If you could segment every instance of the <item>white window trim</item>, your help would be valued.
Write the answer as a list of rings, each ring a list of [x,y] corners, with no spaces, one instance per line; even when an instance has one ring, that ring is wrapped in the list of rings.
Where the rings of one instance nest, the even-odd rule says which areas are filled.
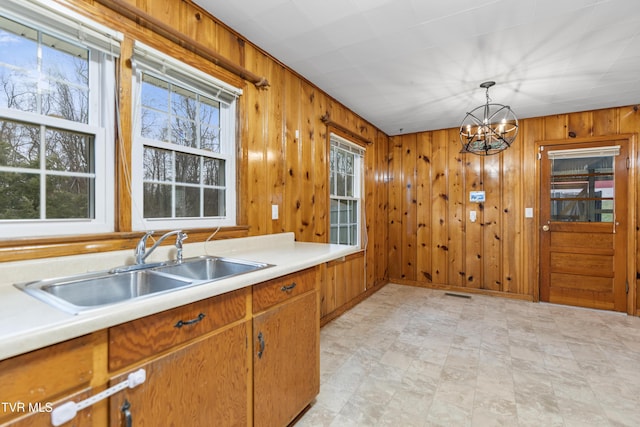
[[[238,194],[236,174],[236,150],[235,135],[229,134],[235,132],[236,126],[237,97],[242,94],[242,90],[232,86],[178,60],[137,41],[134,46],[132,100],[133,121],[132,132],[133,145],[131,158],[132,166],[131,174],[132,220],[132,229],[138,231],[161,229],[196,228],[206,228],[237,225],[236,205]],[[230,108],[221,110],[220,126],[221,153],[216,153],[215,157],[225,160],[225,203],[226,215],[222,217],[188,218],[144,218],[143,159],[145,145],[175,151],[175,145],[147,139],[140,135],[141,114],[140,89],[140,79],[142,71],[183,87],[220,99],[221,103],[228,103]],[[206,153],[209,157],[210,152],[187,147],[180,147],[180,151],[196,154]],[[176,77],[185,76],[188,80],[182,81]]]
[[[46,236],[90,234],[113,232],[115,215],[113,205],[115,194],[113,177],[115,172],[114,161],[115,86],[115,58],[119,53],[119,40],[123,39],[120,33],[108,30],[96,23],[78,15],[59,5],[52,5],[39,1],[5,0],[0,12],[11,19],[16,19],[39,30],[77,42],[86,38],[94,42],[82,43],[92,50],[89,89],[100,94],[95,97],[90,97],[89,115],[92,119],[90,125],[6,108],[0,108],[0,117],[30,124],[36,124],[94,135],[94,162],[95,168],[94,219],[46,219],[0,220],[0,228],[3,237],[8,238]],[[71,21],[79,25],[69,27]]]
[[[343,150],[349,151],[357,155],[354,170],[359,172],[354,174],[354,190],[358,194],[352,197],[337,196],[333,194],[333,189],[329,189],[329,196],[330,200],[356,200],[358,208],[357,217],[357,242],[351,246],[363,247],[363,239],[364,207],[364,158],[366,150],[362,147],[334,133],[330,133],[330,151],[334,145]],[[364,239],[366,242],[366,235]],[[331,229],[331,221],[330,226]]]

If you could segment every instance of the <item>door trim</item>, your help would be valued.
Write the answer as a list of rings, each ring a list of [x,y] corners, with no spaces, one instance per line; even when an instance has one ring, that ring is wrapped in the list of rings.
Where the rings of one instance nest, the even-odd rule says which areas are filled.
[[[538,285],[533,287],[533,300],[540,303],[541,274],[540,270],[541,260],[541,249],[540,234],[541,224],[540,211],[541,171],[539,154],[541,147],[583,143],[612,142],[610,141],[624,140],[628,145],[629,162],[628,167],[627,208],[627,246],[626,275],[629,288],[627,295],[627,315],[639,315],[636,300],[637,268],[636,264],[637,252],[637,222],[636,218],[637,210],[637,189],[639,185],[637,181],[638,154],[636,144],[636,134],[614,134],[594,137],[553,140],[543,140],[535,141],[535,195],[534,217],[535,229],[535,256],[536,274],[535,283]]]

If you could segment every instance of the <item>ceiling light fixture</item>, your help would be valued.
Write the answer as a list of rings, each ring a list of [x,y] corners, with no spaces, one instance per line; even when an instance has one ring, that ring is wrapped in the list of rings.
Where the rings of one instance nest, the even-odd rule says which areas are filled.
[[[518,122],[517,118],[509,106],[492,103],[489,97],[489,89],[496,84],[492,81],[482,82],[480,87],[486,89],[486,104],[478,107],[467,113],[460,127],[460,139],[462,146],[461,153],[472,153],[478,155],[491,155],[496,154],[510,147],[517,135],[518,131]]]

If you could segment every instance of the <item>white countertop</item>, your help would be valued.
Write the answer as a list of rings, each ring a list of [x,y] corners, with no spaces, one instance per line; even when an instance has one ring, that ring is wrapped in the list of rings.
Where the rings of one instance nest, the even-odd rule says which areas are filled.
[[[152,314],[275,278],[354,253],[359,249],[350,246],[329,244],[295,242],[293,233],[279,234],[196,243],[184,245],[184,257],[214,255],[272,264],[272,267],[209,283],[185,288],[164,294],[150,296],[91,310],[75,315],[63,311],[37,299],[14,287],[15,283],[59,277],[94,271],[106,270],[119,266],[133,263],[133,250],[4,263],[0,263],[0,360],[14,356]],[[175,248],[161,245],[146,262],[162,261],[175,258]]]

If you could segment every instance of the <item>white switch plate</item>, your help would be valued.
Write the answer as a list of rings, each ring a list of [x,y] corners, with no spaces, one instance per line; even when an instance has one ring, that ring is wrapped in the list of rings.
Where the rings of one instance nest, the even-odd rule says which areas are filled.
[[[476,222],[477,218],[477,212],[475,210],[471,210],[469,213],[469,218],[471,222]]]
[[[278,206],[277,204],[273,204],[272,207],[272,220],[277,220],[279,217],[279,211]]]
[[[533,218],[533,208],[525,208],[525,218]]]

